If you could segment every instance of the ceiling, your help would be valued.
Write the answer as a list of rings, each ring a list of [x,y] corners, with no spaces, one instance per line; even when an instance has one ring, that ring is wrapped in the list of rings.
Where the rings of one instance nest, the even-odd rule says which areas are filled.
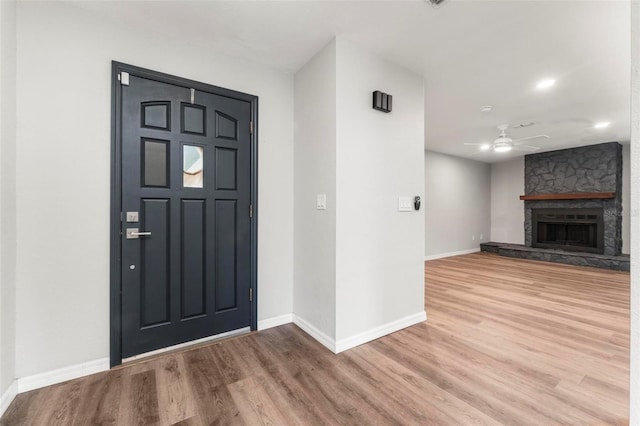
[[[533,126],[509,131],[513,139],[543,133],[551,137],[530,143],[540,146],[542,151],[612,141],[629,142],[630,135],[630,1],[596,1],[471,1],[449,0],[437,9],[422,0],[356,1],[299,1],[238,1],[78,2],[74,5],[126,25],[184,40],[209,51],[268,65],[287,72],[295,72],[336,35],[344,37],[390,60],[425,76],[425,149],[488,162],[502,161],[524,153],[480,153],[477,147],[464,146],[464,142],[489,142],[497,136],[497,125],[507,123],[512,125],[534,122]],[[556,78],[556,86],[544,91],[535,90],[536,83],[543,78]],[[601,121],[612,122],[607,129],[595,130],[592,125]],[[479,110],[483,105],[493,105],[493,111],[485,114]]]

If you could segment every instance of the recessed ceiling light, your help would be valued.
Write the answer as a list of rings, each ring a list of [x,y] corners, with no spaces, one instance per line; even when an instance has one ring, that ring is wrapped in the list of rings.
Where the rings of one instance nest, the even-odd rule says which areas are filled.
[[[547,89],[555,85],[556,80],[554,79],[546,79],[539,82],[536,87],[537,89],[542,90]]]
[[[489,144],[484,144],[480,146],[480,148],[482,151],[486,151],[490,149],[491,147],[491,145]]]
[[[486,106],[482,106],[480,109],[481,112],[491,112],[493,108],[493,106],[489,105],[484,105]]]
[[[600,123],[596,123],[594,126],[595,129],[602,129],[608,127],[610,124],[610,122],[598,122]]]

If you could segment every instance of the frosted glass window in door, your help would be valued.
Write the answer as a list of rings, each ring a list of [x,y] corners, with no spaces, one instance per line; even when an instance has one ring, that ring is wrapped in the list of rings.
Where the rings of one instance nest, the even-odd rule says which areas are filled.
[[[188,188],[203,188],[204,178],[204,172],[203,168],[204,164],[204,152],[203,147],[191,145],[183,145],[183,187]]]
[[[151,140],[143,140],[143,162],[142,166],[143,176],[143,186],[154,187],[168,187],[168,175],[169,163],[167,155],[169,141]]]

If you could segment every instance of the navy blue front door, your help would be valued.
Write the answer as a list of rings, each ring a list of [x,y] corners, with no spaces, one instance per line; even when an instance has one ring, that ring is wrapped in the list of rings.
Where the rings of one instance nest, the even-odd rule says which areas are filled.
[[[122,358],[249,326],[251,321],[250,285],[251,269],[250,205],[251,201],[251,106],[249,102],[137,76],[132,73],[127,84],[121,86],[121,183],[122,227],[121,244]]]

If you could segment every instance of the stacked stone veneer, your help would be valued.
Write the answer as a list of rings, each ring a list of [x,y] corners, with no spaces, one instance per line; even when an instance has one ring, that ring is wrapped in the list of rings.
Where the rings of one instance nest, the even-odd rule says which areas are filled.
[[[532,247],[532,208],[557,208],[561,209],[578,208],[604,208],[604,255],[620,255],[622,244],[622,199],[622,147],[617,141],[595,145],[529,155],[525,156],[525,195],[592,192],[615,192],[615,199],[558,200],[525,201],[525,246]]]

